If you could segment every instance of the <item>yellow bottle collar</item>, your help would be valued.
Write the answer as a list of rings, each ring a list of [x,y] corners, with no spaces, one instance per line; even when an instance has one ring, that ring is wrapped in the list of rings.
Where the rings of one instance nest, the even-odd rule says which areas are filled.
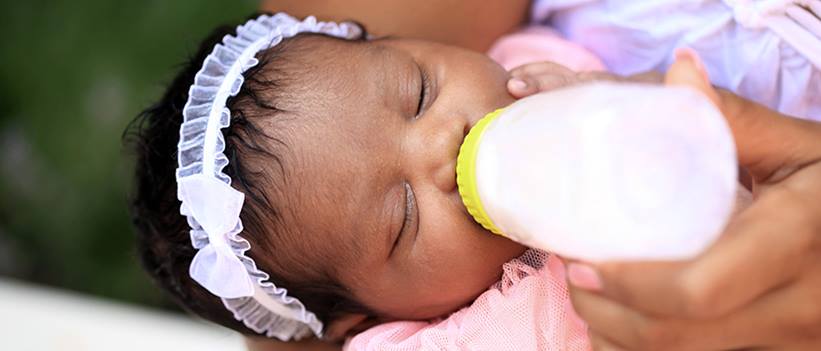
[[[504,236],[504,234],[495,226],[486,212],[479,196],[476,175],[476,165],[479,146],[487,127],[500,116],[504,109],[499,109],[488,114],[479,121],[476,125],[472,127],[460,148],[456,167],[458,191],[465,206],[474,219],[486,229],[496,234]]]

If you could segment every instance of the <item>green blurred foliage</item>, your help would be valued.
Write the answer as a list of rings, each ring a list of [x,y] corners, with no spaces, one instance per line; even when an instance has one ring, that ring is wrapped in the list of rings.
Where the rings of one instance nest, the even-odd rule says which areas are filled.
[[[99,0],[57,1],[4,1],[0,13],[0,137],[0,274],[132,302],[163,306],[168,305],[138,266],[126,206],[126,195],[131,184],[131,157],[122,146],[121,135],[129,121],[158,97],[181,63],[195,50],[200,40],[219,24],[237,23],[255,11],[257,1],[177,0],[111,1]]]

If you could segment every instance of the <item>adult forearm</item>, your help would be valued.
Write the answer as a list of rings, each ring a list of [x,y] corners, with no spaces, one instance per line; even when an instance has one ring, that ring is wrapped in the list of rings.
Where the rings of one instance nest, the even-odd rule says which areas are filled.
[[[337,351],[341,350],[341,346],[313,339],[296,342],[282,342],[272,339],[256,338],[246,337],[246,344],[249,351]]]
[[[467,0],[397,0],[393,1],[373,0],[331,0],[319,1],[297,0],[262,0],[261,10],[269,12],[285,11],[295,16],[302,17],[313,15],[321,19],[339,21],[354,20],[363,24],[370,33],[379,36],[397,36],[430,40],[451,44],[483,52],[487,50],[496,39],[526,22],[530,0],[486,0],[481,1]]]

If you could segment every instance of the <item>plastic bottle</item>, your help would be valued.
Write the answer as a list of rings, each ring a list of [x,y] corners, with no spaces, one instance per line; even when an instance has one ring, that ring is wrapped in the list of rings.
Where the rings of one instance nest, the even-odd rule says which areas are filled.
[[[519,100],[508,107],[489,114],[473,127],[461,147],[457,163],[457,182],[462,199],[472,216],[487,229],[529,246],[572,258],[594,262],[614,260],[674,260],[690,258],[700,253],[719,236],[732,211],[737,187],[737,162],[733,138],[724,118],[708,99],[698,92],[689,88],[616,83],[597,83],[538,94]]]

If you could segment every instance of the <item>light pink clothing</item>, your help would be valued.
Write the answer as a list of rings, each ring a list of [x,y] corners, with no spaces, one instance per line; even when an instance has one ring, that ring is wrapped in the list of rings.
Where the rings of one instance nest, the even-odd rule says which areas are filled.
[[[514,351],[543,350],[581,351],[590,349],[585,325],[572,310],[564,277],[564,268],[560,260],[541,251],[531,250],[522,256],[505,264],[501,281],[480,296],[470,305],[444,319],[431,322],[415,321],[403,321],[383,324],[370,329],[352,338],[345,346],[345,350],[379,350],[390,351],[433,350],[509,350]]]
[[[584,71],[605,70],[605,66],[600,59],[581,46],[563,39],[552,29],[537,26],[533,26],[505,36],[496,41],[487,54],[506,69],[510,70],[522,64],[545,61],[555,62],[576,71]]]

